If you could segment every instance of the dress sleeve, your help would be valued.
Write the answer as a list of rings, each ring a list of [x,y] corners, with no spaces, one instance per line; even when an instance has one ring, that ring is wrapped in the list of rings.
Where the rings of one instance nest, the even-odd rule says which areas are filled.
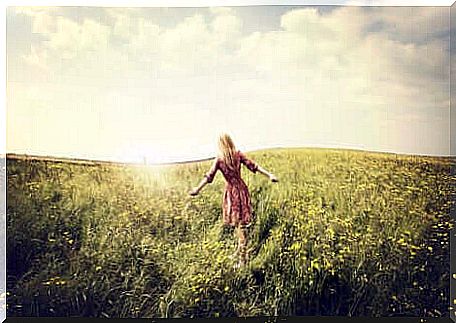
[[[205,175],[206,178],[208,183],[212,183],[212,182],[217,171],[219,167],[218,158],[216,158],[211,167],[211,168]]]
[[[247,158],[243,153],[239,151],[240,160],[251,172],[256,173],[258,169],[258,165],[253,161]]]

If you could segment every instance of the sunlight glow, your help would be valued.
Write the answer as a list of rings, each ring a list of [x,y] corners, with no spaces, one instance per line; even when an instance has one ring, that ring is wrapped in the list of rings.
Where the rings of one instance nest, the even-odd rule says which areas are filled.
[[[164,164],[168,163],[183,162],[214,157],[215,151],[208,146],[192,145],[183,146],[177,142],[163,142],[161,143],[155,143],[140,145],[133,145],[125,149],[121,155],[120,159],[125,162],[130,162],[148,165]]]

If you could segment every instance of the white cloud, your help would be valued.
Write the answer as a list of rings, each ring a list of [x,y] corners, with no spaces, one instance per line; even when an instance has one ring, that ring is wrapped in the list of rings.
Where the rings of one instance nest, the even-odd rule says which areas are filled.
[[[42,50],[42,52],[38,53],[36,48],[33,44],[30,47],[30,53],[22,56],[22,59],[23,57],[25,63],[32,67],[34,67],[42,71],[47,72],[48,68],[48,65],[46,64],[47,56],[47,52]]]
[[[92,53],[96,54],[102,54],[107,48],[109,39],[110,29],[106,26],[89,19],[84,19],[80,24],[60,16],[56,17],[56,32],[49,34],[49,39],[46,43],[47,47],[58,55],[65,59],[71,59],[78,56],[83,57]]]
[[[217,16],[218,15],[233,15],[234,13],[234,9],[230,7],[210,7],[209,9],[210,13]]]
[[[242,24],[241,20],[237,17],[228,13],[227,15],[220,15],[216,17],[211,24],[215,35],[219,36],[223,40],[233,40],[233,38],[240,35]]]
[[[269,72],[276,77],[292,78],[299,84],[304,84],[311,92],[318,91],[325,82],[335,85],[339,82],[341,96],[347,101],[356,102],[363,90],[368,98],[382,96],[384,104],[398,103],[412,105],[417,104],[415,97],[420,96],[420,104],[429,103],[438,95],[440,102],[446,102],[447,94],[442,84],[446,82],[448,77],[446,69],[448,57],[445,49],[447,44],[441,40],[422,44],[406,43],[392,39],[384,33],[363,34],[363,29],[368,21],[370,15],[357,8],[343,8],[330,15],[321,15],[314,9],[293,10],[282,17],[283,32],[255,33],[243,39],[239,55],[250,61],[251,65]],[[335,92],[330,86],[327,96]]]

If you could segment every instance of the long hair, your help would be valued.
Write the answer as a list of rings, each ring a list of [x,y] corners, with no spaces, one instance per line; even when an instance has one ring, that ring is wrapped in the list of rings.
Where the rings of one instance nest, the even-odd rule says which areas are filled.
[[[237,165],[237,161],[235,157],[236,152],[236,148],[232,139],[228,134],[224,133],[219,136],[219,139],[218,144],[221,156],[225,163],[230,169],[235,170]]]

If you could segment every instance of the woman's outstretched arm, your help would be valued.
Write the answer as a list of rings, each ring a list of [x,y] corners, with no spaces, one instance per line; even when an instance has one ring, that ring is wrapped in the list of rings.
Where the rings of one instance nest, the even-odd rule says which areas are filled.
[[[270,173],[266,170],[260,166],[258,164],[257,169],[257,171],[266,176],[273,182],[278,182],[278,180],[276,176],[274,174]]]
[[[273,182],[278,182],[278,180],[275,175],[272,174],[267,171],[252,160],[248,159],[242,152],[239,152],[241,161],[248,169],[254,173],[258,172],[257,171],[266,176]]]
[[[192,189],[189,193],[190,195],[194,196],[198,194],[200,194],[199,193],[205,185],[212,182],[218,169],[218,159],[216,159],[213,164],[211,168],[208,173],[206,173],[204,177],[201,181],[198,186]]]
[[[206,184],[207,186],[208,181],[207,177],[204,177],[201,181],[198,186],[192,189],[189,194],[193,196],[198,195],[199,193]]]

